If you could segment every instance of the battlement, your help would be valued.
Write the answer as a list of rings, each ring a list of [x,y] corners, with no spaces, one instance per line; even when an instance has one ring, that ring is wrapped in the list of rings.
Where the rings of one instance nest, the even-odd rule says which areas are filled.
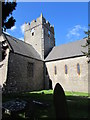
[[[30,28],[30,30],[37,26],[42,25],[44,26],[54,34],[54,26],[50,25],[51,24],[47,21],[46,20],[43,16],[41,12],[41,14],[40,17],[35,20],[32,20],[31,23],[27,22],[29,23],[25,23],[25,31],[29,30]]]

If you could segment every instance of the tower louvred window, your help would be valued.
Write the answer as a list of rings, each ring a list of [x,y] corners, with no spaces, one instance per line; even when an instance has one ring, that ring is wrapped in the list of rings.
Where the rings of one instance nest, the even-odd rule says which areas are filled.
[[[48,37],[50,37],[50,31],[48,31]]]

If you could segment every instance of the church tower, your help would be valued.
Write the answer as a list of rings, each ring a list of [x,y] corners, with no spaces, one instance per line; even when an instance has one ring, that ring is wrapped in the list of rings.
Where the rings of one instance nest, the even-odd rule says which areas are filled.
[[[35,20],[34,20],[30,23],[25,23],[24,39],[25,42],[32,45],[36,51],[40,54],[41,58],[44,60],[45,58],[55,45],[54,31],[54,27],[50,25],[51,24],[47,21],[45,19],[42,14],[42,12],[40,16],[40,17]]]

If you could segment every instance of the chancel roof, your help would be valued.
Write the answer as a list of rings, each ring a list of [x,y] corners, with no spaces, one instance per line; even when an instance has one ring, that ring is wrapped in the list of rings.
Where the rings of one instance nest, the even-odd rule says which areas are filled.
[[[46,58],[45,61],[49,61],[61,59],[65,59],[74,57],[83,56],[84,56],[83,52],[87,52],[88,51],[88,47],[83,47],[82,48],[83,44],[85,46],[86,40],[87,39],[81,39],[83,40],[79,40],[65,44],[59,46],[55,46]]]
[[[12,51],[15,53],[16,53],[29,57],[36,59],[41,60],[41,58],[37,51],[34,49],[32,45],[28,44],[23,41],[20,40],[16,38],[11,36],[4,33],[3,34],[4,38],[6,39],[10,46]]]

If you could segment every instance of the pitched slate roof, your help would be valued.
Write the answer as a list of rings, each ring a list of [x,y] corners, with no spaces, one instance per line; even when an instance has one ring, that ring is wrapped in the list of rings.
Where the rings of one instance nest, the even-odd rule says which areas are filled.
[[[41,58],[37,51],[34,49],[32,45],[28,44],[23,41],[20,40],[16,38],[11,36],[4,33],[3,34],[3,35],[6,39],[8,42],[10,46],[12,51],[15,53],[16,53],[29,57],[34,58],[40,60],[41,60]]]
[[[67,44],[65,44],[58,46],[54,47],[47,57],[46,57],[45,61],[50,61],[54,60],[61,59],[71,58],[77,56],[81,56],[82,55],[83,56],[84,55],[81,51],[87,52],[88,50],[88,48],[86,47],[82,47],[82,45],[85,45],[86,41],[86,39],[81,39],[83,40],[78,40],[74,42],[71,42]]]

